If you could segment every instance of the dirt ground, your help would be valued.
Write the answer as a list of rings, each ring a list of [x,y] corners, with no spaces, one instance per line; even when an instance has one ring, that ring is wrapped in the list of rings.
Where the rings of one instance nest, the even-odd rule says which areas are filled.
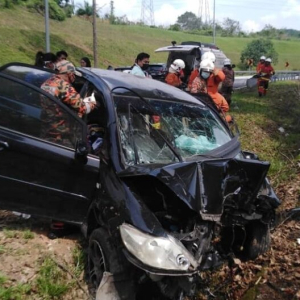
[[[77,277],[74,273],[74,254],[76,249],[80,249],[84,246],[82,234],[79,232],[64,238],[52,240],[47,237],[50,221],[32,218],[26,220],[11,213],[6,211],[0,211],[0,257],[1,263],[0,270],[0,274],[6,277],[5,287],[12,287],[18,284],[30,284],[32,288],[29,299],[44,299],[39,296],[35,296],[34,283],[45,257],[50,257],[65,274],[65,280],[75,282],[65,295],[58,299],[89,299],[88,289],[85,281],[83,272]],[[28,231],[34,233],[27,238]]]

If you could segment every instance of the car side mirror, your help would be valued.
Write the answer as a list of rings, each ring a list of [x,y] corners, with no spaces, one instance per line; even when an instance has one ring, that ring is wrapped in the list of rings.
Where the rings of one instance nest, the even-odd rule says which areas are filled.
[[[87,160],[88,151],[88,147],[86,142],[82,141],[77,141],[76,145],[75,154],[75,159],[83,163],[84,164],[86,164],[88,159]]]

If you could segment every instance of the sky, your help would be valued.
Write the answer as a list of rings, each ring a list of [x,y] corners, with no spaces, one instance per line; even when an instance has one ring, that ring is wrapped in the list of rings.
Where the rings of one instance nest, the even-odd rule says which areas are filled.
[[[213,20],[214,5],[215,3],[215,21],[222,24],[225,18],[229,18],[240,22],[242,29],[248,33],[258,31],[264,28],[265,25],[269,24],[276,28],[284,28],[300,30],[300,23],[299,19],[300,13],[300,0],[151,0],[114,0],[115,16],[121,16],[126,15],[129,20],[136,22],[141,21],[141,10],[143,1],[149,7],[150,3],[153,2],[154,20],[156,26],[167,26],[176,23],[178,17],[186,12],[193,12],[196,16],[200,17],[200,3],[202,3],[202,18],[206,19],[207,14],[203,13],[208,10],[210,19]],[[104,16],[105,13],[109,13],[110,9],[110,0],[96,0],[97,5],[100,9],[100,16]],[[74,0],[76,5],[80,5],[84,0]],[[149,9],[144,11],[145,15],[149,16]],[[85,0],[86,1],[92,5],[92,0]]]

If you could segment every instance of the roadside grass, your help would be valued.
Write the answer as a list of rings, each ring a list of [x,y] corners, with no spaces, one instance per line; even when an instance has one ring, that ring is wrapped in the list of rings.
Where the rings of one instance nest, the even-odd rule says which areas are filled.
[[[34,233],[29,229],[18,230],[9,228],[4,228],[3,231],[4,236],[7,238],[22,238],[26,240],[35,238],[34,237]]]
[[[45,299],[49,299],[58,298],[67,292],[70,287],[70,284],[67,279],[65,274],[53,260],[49,257],[45,257],[43,262],[40,268],[36,282],[36,288],[39,294]]]
[[[297,169],[298,171],[297,161],[300,157],[300,121],[299,117],[300,113],[300,82],[277,82],[270,84],[268,93],[266,97],[258,98],[256,89],[244,91],[239,91],[233,94],[233,105],[231,113],[235,117],[241,132],[240,141],[244,150],[248,150],[256,153],[261,160],[268,160],[271,164],[269,173],[273,186],[275,187],[282,183],[291,180],[297,176]]]
[[[105,68],[109,65],[116,66],[132,65],[136,56],[140,52],[146,52],[150,54],[151,62],[165,62],[167,58],[167,53],[155,53],[154,50],[160,47],[171,45],[171,41],[175,40],[179,44],[184,41],[212,42],[212,37],[208,36],[202,36],[180,32],[172,31],[161,28],[151,28],[146,26],[132,25],[111,25],[102,19],[97,19],[98,53],[98,61],[99,67]],[[40,14],[34,11],[30,12],[22,6],[16,6],[12,9],[0,9],[0,65],[14,61],[33,63],[37,51],[45,49],[45,32],[44,17]],[[51,51],[54,52],[64,49],[69,53],[69,58],[75,65],[79,65],[80,57],[87,56],[93,59],[92,22],[82,17],[73,16],[62,22],[50,20],[50,35]],[[286,60],[290,63],[289,70],[300,70],[299,50],[300,40],[272,40],[275,48],[279,55],[279,63],[275,65],[275,69],[280,70],[284,70]],[[239,61],[241,52],[253,38],[221,37],[217,36],[216,43],[236,65]]]
[[[0,273],[0,299],[3,300],[23,300],[29,292],[30,292],[31,288],[29,284],[18,284],[14,286],[8,287],[5,286],[8,280],[6,276],[5,276]],[[26,299],[30,299],[28,298],[27,298]]]

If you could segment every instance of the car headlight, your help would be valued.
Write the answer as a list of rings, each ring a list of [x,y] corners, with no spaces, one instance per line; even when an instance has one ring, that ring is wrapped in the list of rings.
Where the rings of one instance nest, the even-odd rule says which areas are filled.
[[[195,270],[197,266],[197,263],[193,257],[181,243],[173,237],[169,235],[166,237],[156,237],[146,233],[144,233],[132,226],[127,224],[120,225],[120,231],[123,242],[128,251],[139,260],[143,263],[154,268],[169,270],[185,271],[190,270]]]

